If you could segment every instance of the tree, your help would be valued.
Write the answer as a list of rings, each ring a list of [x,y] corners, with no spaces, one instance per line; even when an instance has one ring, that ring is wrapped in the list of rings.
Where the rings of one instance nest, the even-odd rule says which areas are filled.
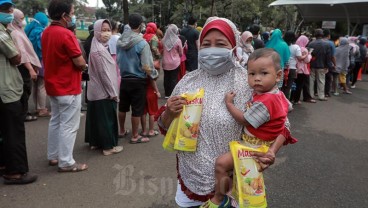
[[[26,16],[33,16],[38,12],[45,12],[45,8],[46,8],[48,4],[48,0],[31,0],[33,1],[27,0],[14,0],[16,7],[17,8],[23,12]]]

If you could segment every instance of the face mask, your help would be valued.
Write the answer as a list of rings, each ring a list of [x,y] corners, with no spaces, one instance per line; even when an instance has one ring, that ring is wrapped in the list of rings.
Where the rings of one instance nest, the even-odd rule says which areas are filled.
[[[73,27],[76,23],[76,17],[74,14],[72,17],[71,15],[71,20],[69,23],[67,20],[67,28],[69,28]],[[68,16],[70,17],[69,14]]]
[[[15,21],[17,25],[21,28],[26,26],[26,24],[27,24],[25,20],[21,21],[22,22]]]
[[[214,47],[209,47],[211,48],[207,48],[201,49],[199,51],[199,58],[198,60],[200,67],[207,71],[210,75],[219,75],[227,72],[236,65],[234,65],[233,56],[233,49],[222,48]]]
[[[26,20],[23,20],[21,24],[22,27],[25,27],[27,24]]]
[[[110,32],[102,32],[101,35],[101,42],[105,43],[109,41],[111,37],[112,33]]]
[[[11,23],[14,19],[14,15],[12,14],[0,12],[0,23],[7,24]]]

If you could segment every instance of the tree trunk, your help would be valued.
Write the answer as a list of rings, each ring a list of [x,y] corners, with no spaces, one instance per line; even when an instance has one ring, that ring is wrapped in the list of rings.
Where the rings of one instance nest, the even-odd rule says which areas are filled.
[[[128,24],[129,14],[128,0],[123,0],[123,6],[124,20],[124,24]]]
[[[215,0],[212,0],[211,7],[211,12],[210,16],[212,17],[213,16],[214,8]]]

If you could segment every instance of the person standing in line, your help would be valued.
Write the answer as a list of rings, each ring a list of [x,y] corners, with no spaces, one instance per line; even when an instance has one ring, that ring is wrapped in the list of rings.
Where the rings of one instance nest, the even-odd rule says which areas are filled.
[[[12,22],[14,18],[13,14],[14,6],[13,2],[10,0],[0,0],[0,119],[0,129],[2,141],[0,144],[0,170],[4,173],[3,178],[4,184],[26,184],[35,182],[37,179],[37,175],[31,174],[29,172],[25,136],[25,130],[23,108],[22,109],[21,97],[23,93],[23,81],[20,73],[15,66],[21,64],[21,56],[16,47],[11,37],[6,28],[6,26]]]
[[[336,67],[335,50],[335,45],[333,41],[331,41],[331,37],[330,30],[328,29],[324,29],[323,32],[323,38],[328,44],[330,48],[331,53],[331,57],[329,59],[331,60],[331,64],[328,69],[328,73],[324,76],[326,76],[325,85],[325,95],[326,97],[330,97],[331,86],[334,74],[334,73],[336,73],[335,65]]]
[[[44,30],[47,26],[49,21],[45,13],[39,12],[35,14],[33,21],[28,24],[25,28],[25,32],[33,46],[33,48],[36,53],[38,58],[41,63],[41,68],[39,68],[38,73],[37,79],[34,83],[33,90],[32,95],[33,93],[33,98],[35,105],[38,117],[43,117],[51,115],[46,106],[46,102],[47,96],[44,83],[44,68],[42,58],[41,37]]]
[[[23,80],[23,94],[21,100],[23,105],[23,109],[24,117],[25,121],[32,121],[37,120],[37,116],[32,115],[29,111],[28,107],[28,103],[32,90],[32,81],[37,81],[37,73],[39,68],[41,68],[41,64],[36,54],[30,41],[24,32],[23,28],[26,24],[25,17],[22,11],[18,10],[19,9],[14,9],[14,19],[7,27],[11,32],[11,36],[19,51],[22,58],[21,60],[21,64],[17,66],[22,76]]]
[[[162,64],[164,72],[164,80],[165,98],[169,98],[178,81],[178,75],[180,68],[181,57],[183,53],[182,43],[178,35],[178,27],[174,24],[169,24],[168,28],[162,41],[164,46]]]
[[[52,20],[51,24],[44,32],[42,36],[42,53],[45,70],[45,85],[47,94],[50,96],[51,116],[48,132],[48,151],[47,156],[49,161],[49,165],[53,166],[58,165],[58,172],[76,172],[88,169],[87,164],[81,164],[76,162],[73,157],[73,149],[80,123],[81,97],[81,72],[86,69],[86,63],[82,55],[79,44],[73,32],[68,29],[73,26],[73,21],[74,9],[73,0],[51,0],[48,7],[49,16]]]
[[[359,40],[359,44],[358,42],[360,56],[358,56],[355,60],[355,65],[353,69],[353,77],[351,85],[352,90],[353,89],[356,87],[355,85],[357,81],[359,71],[362,66],[362,65],[365,61],[367,53],[367,49],[365,45],[366,41],[367,43],[367,38],[365,37],[360,37]]]
[[[196,29],[197,25],[197,21],[194,17],[190,17],[188,21],[188,25],[186,27],[181,30],[180,35],[182,35],[186,38],[188,47],[188,50],[186,54],[187,59],[186,62],[186,70],[189,72],[196,70],[198,67],[198,61],[199,37],[199,33]]]
[[[348,94],[353,94],[349,90],[346,84],[346,77],[348,70],[348,69],[350,62],[350,57],[351,47],[348,42],[347,38],[343,37],[339,39],[339,45],[336,49],[336,70],[339,74],[338,75],[339,81],[343,89],[343,93]],[[334,93],[334,95],[339,95],[338,90],[338,85],[337,76],[335,76],[333,80],[333,86],[332,86]]]
[[[331,57],[331,51],[330,47],[328,43],[322,39],[323,37],[323,29],[316,29],[315,34],[316,40],[312,41],[308,46],[309,48],[313,49],[312,54],[312,59],[310,63],[311,70],[310,77],[310,94],[314,96],[314,84],[317,79],[317,93],[319,101],[325,101],[329,100],[325,96],[325,75],[328,71],[328,67],[333,67]]]
[[[118,131],[117,110],[118,94],[119,90],[118,85],[118,81],[116,73],[116,63],[106,47],[111,36],[111,30],[110,21],[103,19],[96,21],[94,25],[94,37],[92,42],[89,60],[89,76],[90,74],[89,89],[87,95],[89,101],[87,111],[85,141],[89,144],[91,149],[103,148],[102,153],[106,156],[118,153],[123,150],[123,146],[118,146]]]
[[[287,31],[284,36],[285,41],[289,47],[290,53],[290,57],[288,62],[289,66],[289,71],[288,76],[287,83],[284,84],[282,90],[286,97],[286,98],[290,100],[291,88],[293,84],[297,77],[297,64],[298,60],[303,60],[309,55],[307,54],[302,55],[301,48],[296,44],[295,43],[296,39],[295,34],[293,31]]]
[[[158,98],[161,97],[160,93],[157,86],[156,79],[147,79],[146,101],[144,113],[141,117],[141,125],[142,127],[141,136],[146,137],[153,137],[159,134],[154,128],[154,116],[158,109]],[[160,41],[157,35],[157,31],[158,29],[155,23],[151,22],[147,24],[145,33],[143,37],[147,42],[149,44],[152,56],[154,62],[154,66],[158,71],[160,68],[160,61],[161,57],[160,46]],[[149,124],[147,130],[147,113],[149,116]]]
[[[125,134],[126,130],[124,126],[126,114],[132,108],[131,120],[132,124],[132,137],[130,141],[133,144],[150,142],[149,138],[139,135],[138,130],[141,116],[143,115],[146,102],[147,79],[156,79],[158,76],[158,72],[154,67],[150,46],[145,39],[142,38],[141,32],[143,28],[143,19],[141,15],[137,14],[129,14],[129,25],[131,29],[124,32],[117,42],[117,61],[120,71],[121,71],[122,83],[120,90],[119,116],[120,126],[120,134]]]
[[[261,48],[265,47],[265,44],[261,38],[259,38],[260,34],[260,26],[257,24],[253,24],[249,29],[250,33],[251,32],[253,36],[253,43],[254,43],[253,47],[255,50]]]
[[[303,101],[306,102],[312,103],[316,103],[316,100],[312,99],[312,97],[309,92],[309,78],[310,70],[308,66],[309,63],[311,59],[311,55],[307,48],[306,47],[309,42],[309,39],[304,35],[302,35],[297,39],[296,43],[301,49],[302,56],[307,56],[302,60],[297,60],[297,65],[296,63],[297,70],[296,89],[292,95],[292,103],[297,104],[301,104],[300,99],[301,93],[303,90]]]

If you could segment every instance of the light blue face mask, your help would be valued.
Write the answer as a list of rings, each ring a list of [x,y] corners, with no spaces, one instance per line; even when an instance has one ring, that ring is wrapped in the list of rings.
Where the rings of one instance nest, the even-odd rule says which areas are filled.
[[[74,15],[72,16],[71,17],[71,22],[67,22],[67,28],[69,28],[73,27],[76,23],[76,16]]]
[[[219,75],[227,72],[232,68],[235,66],[234,61],[233,53],[233,49],[222,48],[216,47],[212,47],[208,48],[200,49],[198,55],[198,60],[200,68],[201,68],[205,70],[211,75]]]
[[[12,22],[14,19],[14,15],[12,14],[0,12],[0,23],[4,24],[8,24]]]

